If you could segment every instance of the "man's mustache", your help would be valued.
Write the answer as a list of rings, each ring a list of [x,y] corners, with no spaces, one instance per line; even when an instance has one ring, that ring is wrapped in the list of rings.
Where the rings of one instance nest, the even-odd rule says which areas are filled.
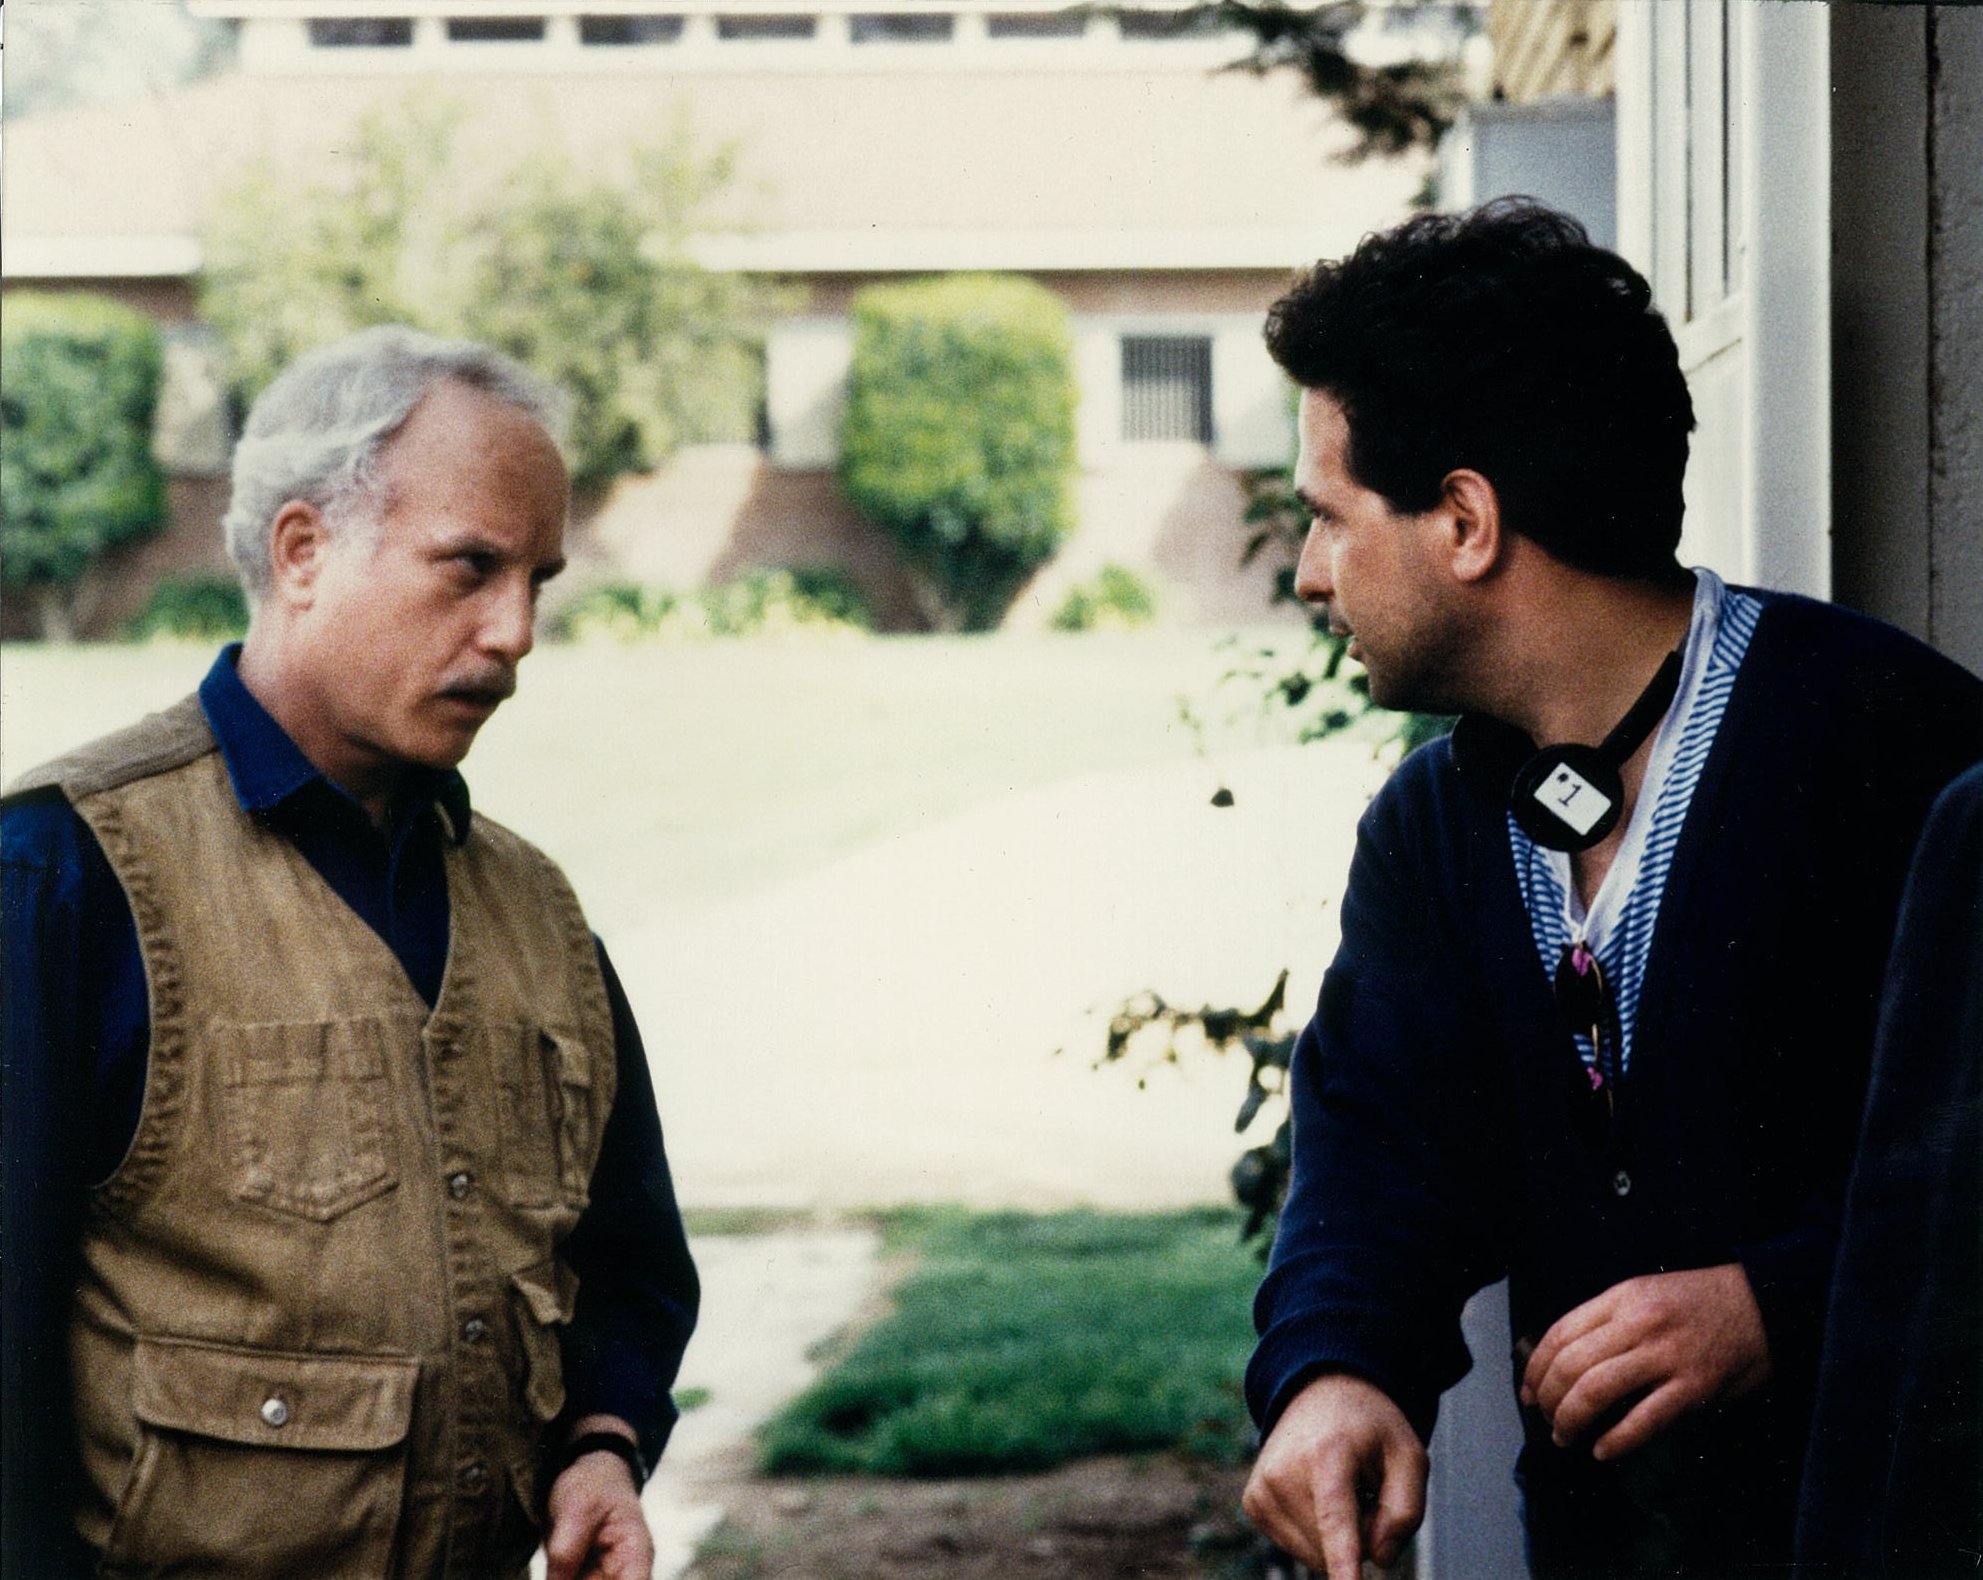
[[[448,681],[441,689],[441,695],[486,703],[499,703],[512,697],[516,690],[516,678],[513,670],[493,669]]]

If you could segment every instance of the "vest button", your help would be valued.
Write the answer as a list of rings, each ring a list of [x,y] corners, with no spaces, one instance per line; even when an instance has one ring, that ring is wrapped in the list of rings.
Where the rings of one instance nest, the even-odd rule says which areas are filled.
[[[447,1182],[448,1191],[453,1198],[459,1200],[465,1198],[472,1188],[472,1176],[465,1171],[452,1174]]]
[[[291,1412],[285,1400],[278,1396],[271,1396],[261,1405],[259,1413],[263,1421],[271,1428],[281,1428],[289,1421]]]
[[[1613,1176],[1611,1185],[1615,1195],[1623,1197],[1630,1193],[1633,1183],[1629,1173],[1620,1168]]]
[[[464,1490],[472,1494],[480,1492],[488,1484],[489,1474],[487,1467],[480,1462],[474,1462],[462,1468],[459,1477],[460,1484]]]
[[[487,1325],[480,1317],[474,1317],[467,1320],[462,1327],[462,1334],[465,1339],[471,1342],[481,1341],[487,1334]]]

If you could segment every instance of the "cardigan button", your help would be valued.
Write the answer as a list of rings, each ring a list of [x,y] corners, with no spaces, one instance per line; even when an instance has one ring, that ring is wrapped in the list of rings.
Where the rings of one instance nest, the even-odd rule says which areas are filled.
[[[289,1420],[291,1415],[290,1408],[284,1399],[279,1396],[271,1396],[261,1405],[259,1413],[262,1420],[271,1428],[282,1428]]]
[[[1633,1183],[1628,1171],[1620,1169],[1613,1176],[1611,1184],[1614,1194],[1622,1198],[1630,1193]]]
[[[472,1179],[469,1173],[462,1171],[454,1174],[447,1180],[447,1187],[450,1195],[457,1200],[464,1199],[469,1193],[472,1186]]]

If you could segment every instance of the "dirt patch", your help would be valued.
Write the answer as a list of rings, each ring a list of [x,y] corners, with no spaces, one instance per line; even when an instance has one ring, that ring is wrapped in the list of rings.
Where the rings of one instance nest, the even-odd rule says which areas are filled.
[[[1174,1459],[1107,1457],[1032,1476],[956,1481],[901,1481],[870,1479],[754,1480],[738,1485],[726,1500],[729,1511],[689,1572],[689,1580],[1217,1580],[1241,1572],[1239,1561],[1254,1545],[1238,1508],[1245,1472]]]

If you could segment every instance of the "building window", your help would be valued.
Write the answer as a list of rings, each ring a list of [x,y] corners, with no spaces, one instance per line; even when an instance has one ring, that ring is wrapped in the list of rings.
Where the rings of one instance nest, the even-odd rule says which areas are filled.
[[[1125,336],[1122,341],[1122,389],[1123,439],[1133,441],[1185,441],[1208,443],[1212,440],[1211,337],[1202,336]]]
[[[778,14],[753,14],[721,15],[717,17],[717,35],[720,40],[733,41],[802,40],[814,38],[818,19],[812,15]]]
[[[1122,38],[1132,40],[1173,40],[1211,37],[1220,32],[1222,26],[1217,8],[1192,8],[1180,10],[1123,10],[1118,18]]]
[[[544,17],[502,16],[498,17],[450,17],[446,23],[446,35],[450,42],[477,42],[508,43],[541,42],[545,36],[546,26]]]
[[[1082,37],[1087,27],[1087,12],[1080,10],[1015,13],[992,13],[987,16],[987,36],[996,39],[1050,39]]]
[[[885,14],[855,14],[850,19],[850,39],[854,44],[898,42],[920,43],[949,41],[954,31],[954,18],[948,13],[889,13]]]
[[[333,48],[409,47],[413,40],[413,23],[411,18],[317,18],[308,20],[308,38],[312,47]]]
[[[684,31],[684,17],[679,14],[648,14],[644,15],[580,15],[579,30],[581,44],[589,46],[632,46],[676,43]]]

